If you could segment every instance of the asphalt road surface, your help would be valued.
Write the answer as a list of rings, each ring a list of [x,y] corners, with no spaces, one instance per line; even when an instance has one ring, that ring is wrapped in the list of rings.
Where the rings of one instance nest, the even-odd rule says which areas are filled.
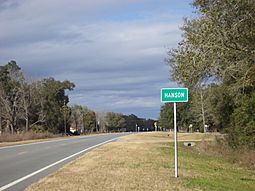
[[[0,191],[4,190],[11,191],[15,191],[24,190],[28,186],[34,182],[47,175],[55,171],[64,165],[92,149],[106,143],[117,140],[121,136],[127,135],[127,133],[123,133],[119,134],[107,134],[91,136],[84,136],[50,141],[40,142],[29,144],[20,145],[5,147],[0,148]]]

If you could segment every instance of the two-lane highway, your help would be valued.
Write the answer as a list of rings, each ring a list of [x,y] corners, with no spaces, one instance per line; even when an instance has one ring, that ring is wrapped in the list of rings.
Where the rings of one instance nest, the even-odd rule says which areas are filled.
[[[117,139],[122,136],[127,135],[127,133],[123,133],[119,134],[107,134],[91,136],[84,136],[51,141],[40,142],[29,144],[20,145],[5,147],[0,148],[0,191],[5,190],[13,190],[17,191],[20,190],[24,190],[27,186],[45,176],[53,172],[62,166],[67,163],[88,151],[103,144],[113,141]]]

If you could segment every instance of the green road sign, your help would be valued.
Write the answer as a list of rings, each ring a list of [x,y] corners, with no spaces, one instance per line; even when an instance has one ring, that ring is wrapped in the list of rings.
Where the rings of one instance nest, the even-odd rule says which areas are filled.
[[[162,88],[161,91],[161,102],[165,103],[170,102],[188,102],[188,88]]]

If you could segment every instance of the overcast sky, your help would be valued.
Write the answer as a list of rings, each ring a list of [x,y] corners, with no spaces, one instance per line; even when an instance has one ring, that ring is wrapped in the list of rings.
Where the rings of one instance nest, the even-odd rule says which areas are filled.
[[[40,79],[51,76],[58,80],[69,80],[75,83],[76,87],[72,92],[67,92],[70,96],[70,104],[76,104],[85,105],[96,111],[111,111],[137,115],[141,117],[158,119],[160,109],[160,88],[165,87],[176,87],[175,83],[169,81],[169,68],[164,61],[168,48],[176,47],[181,38],[181,32],[179,28],[182,24],[182,18],[192,15],[191,0],[0,0],[0,64],[4,65],[13,58],[30,79]]]

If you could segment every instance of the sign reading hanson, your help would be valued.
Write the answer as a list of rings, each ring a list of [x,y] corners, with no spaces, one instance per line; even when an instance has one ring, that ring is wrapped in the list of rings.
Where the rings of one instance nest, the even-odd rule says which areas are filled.
[[[161,102],[165,103],[170,102],[188,102],[188,88],[162,88],[161,91]]]

